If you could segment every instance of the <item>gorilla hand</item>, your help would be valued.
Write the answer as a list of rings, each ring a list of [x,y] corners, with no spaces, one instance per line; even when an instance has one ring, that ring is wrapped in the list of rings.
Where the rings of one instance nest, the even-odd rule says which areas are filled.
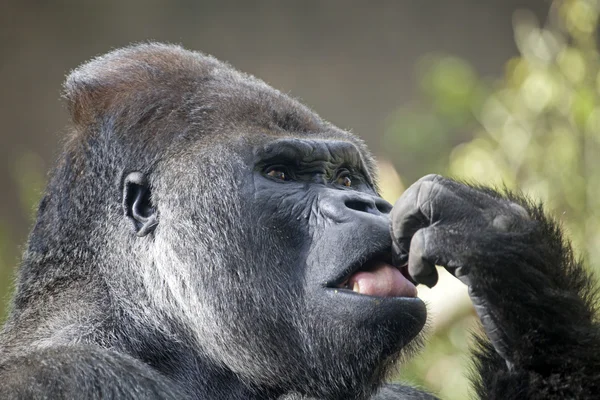
[[[408,264],[408,272],[415,281],[431,287],[437,283],[438,275],[435,265],[442,266],[469,286],[469,293],[485,329],[497,352],[507,361],[511,361],[510,350],[513,344],[498,321],[494,307],[490,307],[487,297],[488,290],[477,283],[500,279],[502,274],[490,273],[489,268],[504,268],[491,260],[497,252],[508,252],[516,250],[510,243],[516,238],[524,239],[533,222],[523,207],[502,197],[488,189],[478,189],[435,175],[429,175],[414,183],[397,201],[391,213],[392,223],[393,251],[396,264]],[[510,281],[504,280],[507,287]]]

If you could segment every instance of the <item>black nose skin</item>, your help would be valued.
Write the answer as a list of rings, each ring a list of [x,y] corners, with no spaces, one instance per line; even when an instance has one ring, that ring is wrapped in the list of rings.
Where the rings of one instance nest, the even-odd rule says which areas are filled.
[[[392,209],[392,205],[380,197],[358,192],[349,192],[335,191],[329,193],[321,199],[320,207],[324,215],[338,222],[346,222],[351,220],[367,218],[369,219],[374,217],[387,220]]]

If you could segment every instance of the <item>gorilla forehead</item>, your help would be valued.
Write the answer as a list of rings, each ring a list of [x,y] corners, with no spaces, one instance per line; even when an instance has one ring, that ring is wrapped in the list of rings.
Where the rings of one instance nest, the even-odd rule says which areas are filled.
[[[117,50],[95,59],[72,72],[65,83],[65,96],[76,127],[84,128],[90,125],[109,124],[110,130],[122,135],[122,139],[142,142],[150,150],[155,144],[157,152],[164,147],[165,139],[170,139],[176,143],[180,137],[188,146],[190,138],[200,139],[205,144],[215,141],[222,143],[223,137],[234,138],[243,136],[253,144],[259,144],[271,137],[292,136],[296,137],[333,138],[354,143],[365,156],[367,167],[373,167],[368,152],[361,140],[321,119],[318,115],[297,101],[272,88],[261,80],[240,72],[210,56],[185,50],[179,46],[149,43]],[[98,130],[90,129],[76,129],[89,136],[80,139],[86,140]]]
[[[293,139],[282,139],[271,141],[262,147],[254,151],[262,159],[282,158],[297,159],[307,162],[322,160],[333,160],[344,161],[353,165],[360,166],[361,161],[359,151],[353,143],[341,141],[329,141],[291,138]]]

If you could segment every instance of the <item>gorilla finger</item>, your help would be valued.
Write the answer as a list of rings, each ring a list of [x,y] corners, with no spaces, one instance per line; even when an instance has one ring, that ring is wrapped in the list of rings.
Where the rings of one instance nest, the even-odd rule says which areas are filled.
[[[431,288],[438,282],[438,273],[435,264],[429,256],[427,246],[427,229],[420,229],[414,236],[411,242],[410,250],[408,260],[408,271],[410,276],[417,282],[425,285]]]
[[[500,212],[501,210],[509,216],[527,219],[529,219],[528,213],[522,206],[507,199],[495,190],[489,188],[473,186],[446,178],[442,178],[441,184],[445,186],[459,197],[470,204],[474,207],[484,210],[494,209]]]
[[[462,199],[449,189],[438,182],[442,177],[435,180],[426,180],[415,183],[398,199],[391,212],[391,231],[393,240],[400,243],[407,240],[418,230],[441,220],[448,221],[456,221],[467,217],[474,212]]]
[[[472,250],[469,248],[472,244],[470,239],[463,234],[458,233],[459,231],[456,226],[441,226],[437,225],[419,230],[413,237],[410,246],[408,261],[408,273],[418,282],[426,284],[436,283],[437,279],[437,271],[434,266],[442,266],[464,283],[469,285],[469,263],[468,256]],[[420,281],[421,277],[425,277],[428,282]]]
[[[475,187],[471,185],[438,175],[428,175],[426,178],[437,184],[442,186],[449,191],[462,200],[463,203],[467,202],[472,206],[482,209],[486,209],[500,205],[500,204],[506,207],[509,202],[494,190],[489,188]]]
[[[429,174],[427,175],[426,175],[417,180],[416,182],[431,181],[438,181],[444,179],[441,175],[437,174]]]
[[[409,187],[396,202],[392,209],[390,216],[391,218],[391,232],[393,240],[402,241],[410,241],[410,237],[418,230],[429,225],[429,221],[421,211],[419,207],[418,200],[422,185],[418,182]]]
[[[399,267],[407,265],[408,261],[409,252],[410,244],[410,240],[394,241],[393,239],[392,244],[392,264]]]

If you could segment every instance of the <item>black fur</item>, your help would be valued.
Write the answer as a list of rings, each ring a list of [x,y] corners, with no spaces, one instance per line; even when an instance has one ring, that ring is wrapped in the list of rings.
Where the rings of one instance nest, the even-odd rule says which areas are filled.
[[[600,331],[597,318],[598,290],[595,280],[574,257],[570,245],[563,237],[557,224],[545,216],[541,207],[514,193],[458,183],[435,175],[424,177],[408,189],[395,205],[392,214],[397,259],[408,259],[408,268],[414,278],[433,285],[437,279],[434,265],[444,266],[469,286],[469,292],[489,340],[479,339],[475,352],[474,380],[476,392],[483,399],[590,399],[600,396]]]
[[[374,160],[360,139],[329,124],[298,102],[210,57],[169,45],[144,44],[108,53],[72,72],[64,87],[74,127],[49,182],[22,261],[11,312],[0,338],[0,399],[70,398],[311,399],[427,399],[435,397],[410,387],[383,384],[399,358],[417,348],[426,316],[424,303],[413,297],[374,298],[342,289],[344,279],[370,261],[392,255],[392,238],[389,233],[391,206],[377,195]],[[430,192],[444,214],[457,216],[457,232],[480,233],[431,241],[410,247],[410,238],[436,221],[420,217],[408,236],[395,235],[409,213],[397,213],[423,198],[403,195],[392,219],[397,260],[404,260],[406,250],[440,252],[459,264],[439,262],[455,272],[467,262],[461,278],[469,283],[493,343],[482,342],[477,355],[476,389],[482,398],[588,397],[597,390],[598,332],[593,308],[595,288],[560,236],[555,225],[517,195],[506,199],[490,189],[472,188],[436,178],[440,186],[465,194],[459,204],[448,200],[447,189]],[[429,259],[408,262],[415,279],[433,285]],[[483,207],[483,219],[472,217]]]

